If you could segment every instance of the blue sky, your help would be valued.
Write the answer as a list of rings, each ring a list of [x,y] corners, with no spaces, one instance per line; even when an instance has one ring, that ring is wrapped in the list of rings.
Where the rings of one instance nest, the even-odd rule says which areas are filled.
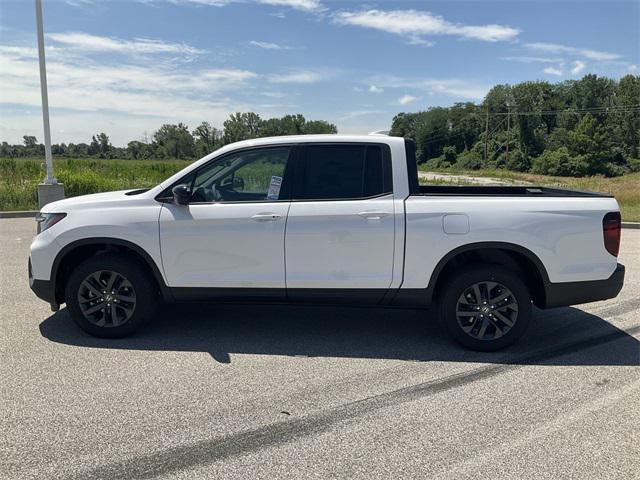
[[[638,1],[386,1],[272,0],[143,0],[137,1],[43,0],[53,143],[89,141],[92,134],[105,131],[117,146],[152,134],[161,124],[183,122],[193,128],[205,119],[218,128],[231,112],[253,110],[266,117],[302,112],[308,119],[325,119],[337,124],[340,133],[364,133],[389,127],[394,114],[462,101],[479,101],[492,85],[542,79],[557,82],[593,73],[618,78],[629,73],[640,74],[640,10]],[[34,1],[0,1],[0,140],[20,142],[23,134],[42,135],[35,27]]]

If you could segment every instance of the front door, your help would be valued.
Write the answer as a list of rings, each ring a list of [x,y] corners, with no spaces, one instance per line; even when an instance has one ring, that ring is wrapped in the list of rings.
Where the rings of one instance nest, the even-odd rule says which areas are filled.
[[[292,149],[288,146],[250,149],[231,153],[206,165],[190,175],[184,182],[191,189],[192,199],[189,205],[165,204],[160,217],[160,237],[163,266],[169,287],[229,289],[261,289],[265,292],[278,291],[284,296],[285,282],[284,241],[286,220],[290,202],[285,188],[289,181],[285,177]]]

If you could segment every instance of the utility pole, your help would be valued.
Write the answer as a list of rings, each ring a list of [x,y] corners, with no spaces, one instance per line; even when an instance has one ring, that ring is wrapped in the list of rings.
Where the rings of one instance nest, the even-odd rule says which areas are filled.
[[[42,4],[41,0],[35,0],[37,31],[41,91],[45,148],[46,176],[45,181],[38,185],[38,192],[39,206],[41,207],[48,203],[64,198],[64,192],[62,184],[58,184],[57,180],[53,175],[53,167],[51,149],[51,141],[49,117],[48,98],[46,71],[44,40],[43,25]]]
[[[486,113],[485,132],[484,153],[484,161],[485,165],[486,165],[488,158],[488,147],[489,125],[489,105],[487,100]]]
[[[507,110],[508,108],[507,115],[507,133],[506,154],[506,163],[508,163],[509,159],[509,152],[510,132],[510,106],[507,102]]]

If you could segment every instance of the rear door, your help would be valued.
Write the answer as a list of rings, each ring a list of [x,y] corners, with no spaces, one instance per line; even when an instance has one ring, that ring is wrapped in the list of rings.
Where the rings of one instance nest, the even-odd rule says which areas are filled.
[[[395,223],[390,150],[386,144],[366,143],[338,143],[334,144],[308,144],[301,147],[299,161],[296,168],[292,202],[289,210],[285,239],[285,252],[287,295],[291,299],[361,300],[368,303],[380,300],[392,282]]]

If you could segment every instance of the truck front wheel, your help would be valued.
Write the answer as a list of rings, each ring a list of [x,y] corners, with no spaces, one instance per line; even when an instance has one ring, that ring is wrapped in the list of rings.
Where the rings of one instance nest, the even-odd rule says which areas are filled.
[[[531,296],[527,287],[518,277],[517,273],[497,265],[487,264],[459,270],[448,277],[441,287],[441,299],[439,307],[439,319],[448,334],[465,347],[481,351],[494,351],[512,344],[524,334],[531,320],[532,310]]]
[[[154,283],[145,269],[135,258],[124,255],[107,253],[91,257],[76,267],[69,277],[65,292],[65,300],[72,319],[85,331],[93,336],[112,338],[122,337],[130,334],[153,316],[158,299]]]

